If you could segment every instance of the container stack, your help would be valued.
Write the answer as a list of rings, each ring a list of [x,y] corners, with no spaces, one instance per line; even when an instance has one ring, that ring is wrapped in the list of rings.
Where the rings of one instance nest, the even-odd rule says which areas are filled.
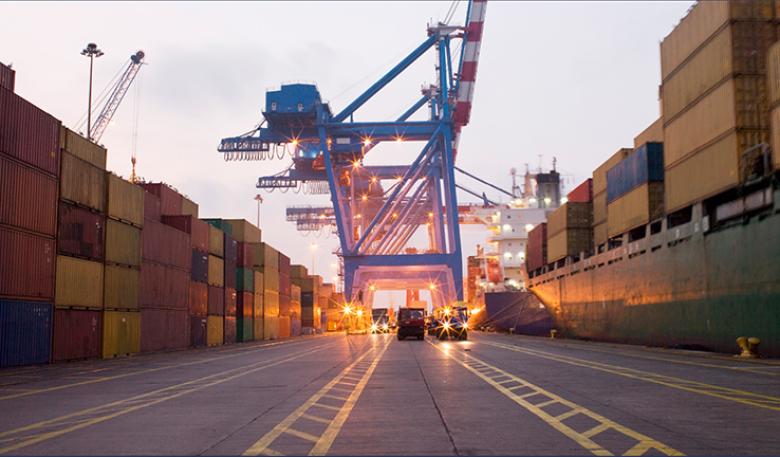
[[[13,92],[15,88],[15,71],[11,67],[7,66],[0,62],[0,88]]]
[[[263,275],[263,339],[268,340],[273,340],[279,338],[279,295],[280,277],[278,269],[279,261],[279,252],[267,243],[261,243],[257,250],[259,257],[258,265]]]
[[[602,252],[606,247],[606,243],[608,239],[607,214],[607,171],[626,157],[633,151],[629,148],[621,148],[602,164],[594,170],[592,179],[593,185],[593,235],[595,247],[595,252]]]
[[[569,256],[577,256],[584,251],[590,251],[593,246],[592,228],[593,214],[593,202],[568,202],[549,214],[547,227],[548,233],[547,241],[549,262],[554,262]]]
[[[774,170],[780,170],[780,43],[777,43],[771,47],[767,57],[768,75],[769,97],[770,102],[771,132],[772,161]]]
[[[655,143],[663,143],[664,136],[663,135],[663,118],[659,118],[634,138],[634,147],[635,149],[648,142]]]
[[[777,40],[776,9],[772,0],[722,2],[698,2],[681,22],[661,43],[661,59],[662,81],[661,93],[664,124],[665,201],[667,214],[732,188],[751,177],[754,162],[762,163],[762,154],[754,155],[749,146],[769,141],[770,124],[766,57],[770,46]]]
[[[144,199],[154,201],[151,207],[157,208],[156,200],[160,202],[160,218],[146,219],[142,233],[142,258],[140,288],[141,330],[141,352],[149,352],[185,348],[190,344],[189,290],[191,280],[192,244],[191,235],[170,225],[163,223],[163,216],[182,216],[182,196],[171,187],[163,183],[148,183],[141,185],[148,191]]]
[[[253,257],[254,247],[261,242],[261,230],[244,219],[225,220],[226,224],[231,226],[231,231],[237,243],[237,258],[236,281],[237,305],[236,312],[237,318],[236,325],[237,341],[241,342],[252,341],[256,339],[254,332],[255,328],[254,321],[256,312],[255,307],[255,298],[258,286],[262,288],[262,284],[255,284],[255,279],[258,273],[254,268],[254,261]]]
[[[344,294],[342,293],[334,293],[326,311],[326,324],[323,328],[328,331],[338,331],[343,330],[341,325],[342,309],[345,303]]]
[[[238,281],[237,277],[238,273],[237,261],[238,257],[238,242],[229,234],[225,232],[224,239],[224,278],[225,282],[224,331],[224,344],[235,344],[237,341],[237,317],[238,295],[237,291]]]
[[[663,216],[664,171],[663,160],[663,143],[645,143],[627,157],[607,171],[608,237],[615,237]]]
[[[58,181],[60,174],[60,122],[12,92],[13,88],[13,73],[5,66],[0,77],[0,189],[0,367],[49,362],[51,355],[51,342],[55,285],[55,268],[58,192]],[[101,323],[99,317],[94,325]],[[66,328],[64,323],[58,328]]]
[[[322,281],[320,276],[312,275],[308,275],[304,268],[300,267],[292,270],[292,282],[300,287],[301,291],[301,316],[302,334],[311,334],[315,325],[315,312],[319,307],[320,286]]]
[[[323,328],[327,328],[327,310],[330,306],[330,304],[334,290],[334,285],[330,283],[322,283],[318,302],[319,306],[315,311],[315,320],[314,329],[315,333],[320,333]]]
[[[301,288],[295,284],[291,284],[290,287],[291,291],[290,296],[291,297],[290,304],[291,335],[292,336],[300,336],[302,331],[301,316]]]
[[[292,334],[293,309],[292,308],[290,268],[290,258],[282,253],[278,253],[279,261],[278,267],[279,273],[279,338],[289,338]]]
[[[567,194],[567,202],[584,203],[588,203],[592,202],[593,198],[593,180],[589,178],[575,188]]]
[[[54,331],[53,335],[54,361],[96,357],[100,355],[102,338],[102,353],[105,358],[137,352],[139,316],[136,309],[132,311],[132,295],[123,303],[129,305],[122,310],[104,311],[104,280],[107,236],[106,215],[108,190],[106,166],[107,150],[63,127],[60,132],[61,161],[60,200],[58,207],[58,226]],[[132,247],[125,252],[115,228],[112,232],[112,259],[124,257],[117,251],[123,251],[126,264],[137,262],[138,256],[132,259]],[[121,289],[113,273],[110,285]],[[120,294],[121,290],[113,289],[110,295]],[[129,334],[120,334],[124,330],[129,330]]]
[[[526,247],[526,268],[529,273],[543,267],[547,264],[547,223],[540,223],[528,232],[528,241]]]
[[[264,339],[264,282],[263,275],[259,267],[255,265],[254,270],[254,282],[255,290],[253,296],[253,335],[255,340],[259,341]],[[253,254],[257,251],[253,248]]]
[[[224,341],[225,288],[224,265],[224,231],[212,220],[206,220],[209,224],[209,236],[207,285],[207,346],[213,346],[222,345]]]

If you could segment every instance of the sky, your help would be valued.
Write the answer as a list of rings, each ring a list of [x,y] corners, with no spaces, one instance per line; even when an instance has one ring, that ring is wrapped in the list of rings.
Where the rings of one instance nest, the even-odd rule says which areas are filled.
[[[149,181],[166,181],[200,204],[200,216],[257,220],[256,179],[286,169],[288,161],[225,162],[215,149],[220,139],[249,131],[260,122],[265,91],[289,82],[313,82],[334,111],[341,109],[426,38],[426,23],[444,18],[451,2],[345,2],[112,2],[0,3],[0,60],[17,70],[16,92],[61,120],[67,127],[74,127],[86,111],[89,61],[79,53],[88,42],[95,42],[106,54],[95,62],[94,88],[99,93],[138,48],[146,51],[147,63],[101,141],[109,149],[108,168],[121,176],[129,177],[134,113],[137,109],[138,173]],[[693,1],[661,2],[490,2],[487,11],[471,121],[462,134],[457,165],[503,188],[511,187],[509,168],[549,168],[554,156],[564,177],[564,191],[573,188],[616,150],[633,144],[633,137],[659,117],[660,42],[683,17]],[[264,240],[329,280],[334,274],[336,235],[296,233],[294,224],[284,220],[286,205],[329,205],[327,195],[263,194],[260,224]],[[355,120],[393,120],[418,98],[421,85],[434,81],[434,52],[429,52],[356,114]],[[419,150],[411,145],[375,147],[366,164],[409,163]],[[464,259],[488,234],[482,227],[462,227]],[[453,24],[464,20],[466,5],[460,2]],[[466,182],[499,202],[502,195]],[[461,194],[460,202],[475,201],[471,196]]]

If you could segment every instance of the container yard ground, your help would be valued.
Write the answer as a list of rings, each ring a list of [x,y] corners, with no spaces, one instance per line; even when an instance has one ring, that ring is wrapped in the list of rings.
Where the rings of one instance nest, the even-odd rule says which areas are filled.
[[[780,362],[772,360],[746,361],[690,351],[669,351],[630,346],[473,332],[468,342],[396,341],[393,335],[330,335],[145,355],[116,360],[79,362],[1,370],[0,380],[0,454],[29,455],[139,455],[412,454],[659,455],[698,454],[768,455],[780,453],[776,432],[780,427]]]

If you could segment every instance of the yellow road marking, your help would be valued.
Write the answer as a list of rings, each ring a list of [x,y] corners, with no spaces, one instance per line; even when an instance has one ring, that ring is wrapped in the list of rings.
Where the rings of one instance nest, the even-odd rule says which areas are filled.
[[[311,397],[246,450],[242,455],[247,456],[254,456],[265,454],[277,438],[283,433],[287,433],[298,420],[303,418],[329,424],[321,436],[316,437],[315,443],[308,455],[322,455],[326,454],[355,405],[378,363],[392,340],[388,339],[380,349],[370,348],[357,359]],[[328,393],[338,384],[343,383],[342,379],[350,375],[356,370],[365,370],[348,397],[344,399],[344,404],[340,407],[319,403],[320,399],[329,395]],[[318,407],[338,412],[332,420],[327,420],[307,414],[312,407]],[[358,368],[373,353],[377,353],[366,369]],[[311,442],[309,438],[304,438]]]
[[[177,364],[139,370],[111,376],[100,377],[46,388],[34,389],[24,392],[0,396],[0,401],[18,398],[42,393],[46,393],[86,385],[114,380],[136,375],[149,373],[172,368],[176,368],[206,363],[216,360],[223,360],[243,355],[260,350],[285,344],[294,344],[291,342],[279,342],[260,345],[228,351],[220,351],[218,355],[214,357]],[[236,354],[226,355],[220,355],[228,352],[237,352]],[[295,342],[296,346],[304,342]],[[109,367],[111,368],[122,368],[121,367]]]
[[[316,443],[320,437],[318,437],[309,433],[303,432],[296,429],[291,428],[287,428],[284,432],[311,442]]]
[[[320,423],[325,424],[329,424],[330,420],[329,419],[321,418],[321,417],[306,413],[305,413],[300,416],[303,418]]]
[[[17,442],[8,446],[0,447],[0,455],[58,437],[71,432],[112,419],[119,416],[216,385],[259,371],[276,366],[325,349],[333,345],[331,344],[312,349],[308,348],[288,356],[279,357],[228,370],[186,382],[170,386],[125,399],[90,408],[0,433],[0,439],[6,442],[16,440]]]
[[[718,398],[743,404],[776,411],[780,411],[780,398],[738,389],[724,387],[646,371],[566,356],[558,355],[542,351],[522,348],[516,346],[490,342],[484,342],[483,344],[573,365],[585,367],[629,378],[657,384],[694,393]]]
[[[538,417],[552,427],[595,455],[609,457],[612,453],[591,439],[598,433],[594,432],[590,437],[578,432],[564,423],[564,419],[580,414],[585,416],[605,426],[599,433],[608,430],[613,430],[636,441],[643,446],[631,448],[637,450],[642,449],[646,450],[654,449],[666,455],[673,456],[685,455],[679,451],[665,444],[615,422],[514,375],[487,363],[469,354],[463,354],[465,360],[477,362],[472,365],[456,357],[452,351],[448,351],[429,341],[431,345],[448,357],[458,363],[522,407]],[[529,394],[519,395],[488,377],[484,371],[506,375],[526,387],[533,389],[532,395],[543,395],[569,408],[570,416],[561,418],[564,415],[553,416],[534,404],[524,399]],[[478,370],[474,366],[479,366],[483,371]]]

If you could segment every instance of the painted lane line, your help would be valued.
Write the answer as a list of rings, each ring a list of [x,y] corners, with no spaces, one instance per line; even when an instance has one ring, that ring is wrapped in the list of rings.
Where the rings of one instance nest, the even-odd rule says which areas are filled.
[[[282,434],[291,434],[313,443],[308,455],[325,455],[330,448],[363,391],[367,383],[392,340],[388,339],[382,346],[370,348],[349,365],[318,391],[245,451],[243,456],[272,455],[284,455],[271,447]],[[328,425],[319,437],[308,433],[305,436],[295,434],[299,431],[293,427],[299,419],[310,420]],[[331,390],[345,391],[337,386],[339,384],[346,384],[343,379],[357,372],[363,372],[347,397],[330,395]],[[336,412],[335,416],[331,419],[326,419],[310,413],[314,407]],[[342,406],[336,406],[320,403],[321,398],[340,398]],[[366,361],[373,353],[373,357],[370,362]]]
[[[610,456],[614,453],[591,439],[598,434],[607,430],[611,430],[636,441],[641,446],[632,448],[636,453],[623,455],[642,455],[639,451],[645,452],[650,449],[654,449],[668,456],[683,456],[681,452],[665,444],[611,420],[599,414],[570,401],[477,358],[472,355],[463,353],[462,358],[456,356],[451,350],[443,349],[440,345],[427,341],[436,349],[490,385],[517,404],[533,414],[558,431],[578,444],[584,449],[598,456]],[[493,373],[499,373],[510,377],[523,386],[533,390],[528,394],[520,395],[496,382],[484,373],[474,368],[473,364],[465,363],[469,360],[477,361]],[[578,415],[582,415],[587,417],[603,426],[603,430],[599,429],[591,432],[592,436],[585,436],[562,421]],[[541,395],[570,409],[567,413],[554,416],[546,412],[536,404],[530,402],[524,399],[536,395]]]
[[[599,362],[590,361],[573,357],[557,355],[543,351],[535,350],[497,343],[483,342],[483,344],[529,355],[572,365],[585,367],[629,378],[643,381],[698,394],[735,402],[747,405],[776,411],[780,411],[780,397],[765,395],[743,390],[724,387],[676,377]]]
[[[283,356],[228,370],[186,382],[167,387],[103,405],[86,409],[48,420],[43,421],[0,433],[0,440],[17,441],[13,444],[0,447],[0,454],[4,454],[67,434],[74,431],[90,426],[151,406],[198,391],[297,359],[334,346],[334,343],[313,349],[309,348],[287,356]]]

